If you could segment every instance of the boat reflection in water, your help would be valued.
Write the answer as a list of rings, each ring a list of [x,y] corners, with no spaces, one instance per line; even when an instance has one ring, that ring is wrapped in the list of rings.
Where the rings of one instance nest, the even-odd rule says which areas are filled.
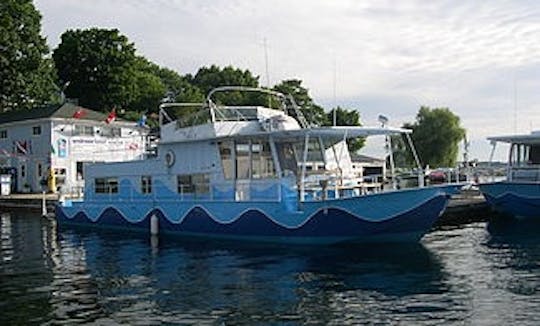
[[[195,241],[175,236],[160,236],[159,240],[142,234],[64,225],[57,229],[55,221],[20,212],[1,215],[0,272],[0,306],[7,307],[0,316],[0,324],[70,324],[81,323],[104,324],[288,324],[427,324],[538,324],[540,256],[540,240],[534,235],[516,231],[515,236],[503,234],[491,224],[479,223],[437,229],[425,236],[420,243],[340,245],[320,247],[216,240]]]
[[[438,259],[421,244],[382,244],[374,248],[364,244],[315,248],[308,246],[290,246],[262,243],[241,243],[234,241],[206,241],[179,239],[170,236],[162,237],[157,241],[141,235],[121,238],[114,232],[95,231],[69,226],[61,228],[62,242],[85,253],[83,257],[87,276],[95,282],[99,298],[92,298],[87,302],[100,302],[94,309],[101,314],[110,314],[109,318],[117,322],[142,321],[146,323],[161,322],[222,322],[229,324],[260,322],[347,322],[346,316],[352,321],[370,320],[375,321],[388,319],[388,314],[395,306],[391,307],[390,302],[402,298],[440,292],[443,280],[442,267]],[[415,305],[413,309],[432,311],[440,305],[422,302]],[[413,313],[404,305],[401,313]],[[386,307],[380,299],[389,300]]]

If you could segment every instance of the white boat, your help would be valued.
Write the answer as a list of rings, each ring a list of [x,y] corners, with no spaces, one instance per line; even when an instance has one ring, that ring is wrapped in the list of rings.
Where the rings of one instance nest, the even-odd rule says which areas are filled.
[[[540,131],[535,131],[529,134],[513,135],[487,138],[494,143],[494,147],[497,142],[508,143],[510,146],[507,167],[507,175],[506,180],[498,182],[484,183],[479,185],[479,187],[489,205],[496,211],[500,213],[518,218],[540,218]]]
[[[154,233],[225,239],[310,244],[332,244],[346,242],[418,241],[431,227],[447,206],[450,195],[456,192],[460,185],[446,185],[369,193],[361,190],[362,184],[348,174],[346,138],[410,133],[410,130],[386,127],[316,127],[308,125],[290,97],[271,91],[239,87],[224,87],[212,91],[200,110],[184,119],[169,121],[165,108],[184,104],[163,104],[161,114],[161,136],[156,157],[140,161],[95,164],[87,167],[83,201],[66,201],[57,207],[56,213],[59,223],[137,230]],[[257,106],[224,106],[215,104],[211,97],[218,91],[259,91],[283,99],[283,106],[279,109]],[[317,154],[327,167],[324,171],[308,171],[307,158]]]

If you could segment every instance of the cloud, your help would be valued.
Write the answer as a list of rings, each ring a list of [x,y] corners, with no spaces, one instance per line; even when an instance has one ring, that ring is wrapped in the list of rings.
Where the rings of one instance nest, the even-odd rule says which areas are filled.
[[[35,4],[43,15],[43,29],[52,48],[58,44],[60,34],[69,28],[105,27],[117,28],[135,43],[139,53],[153,61],[183,73],[194,73],[200,66],[213,64],[232,65],[250,70],[266,83],[264,39],[267,43],[269,75],[272,84],[287,78],[301,78],[316,99],[327,105],[333,105],[334,71],[338,104],[347,103],[362,109],[366,117],[373,117],[376,110],[383,109],[397,121],[412,121],[420,104],[449,107],[460,115],[472,138],[479,141],[489,134],[507,133],[517,129],[526,132],[540,124],[538,87],[540,80],[540,5],[533,1],[392,1],[332,1],[192,0],[105,0],[83,1],[61,0],[36,0]],[[514,125],[514,79],[516,83],[518,123]]]

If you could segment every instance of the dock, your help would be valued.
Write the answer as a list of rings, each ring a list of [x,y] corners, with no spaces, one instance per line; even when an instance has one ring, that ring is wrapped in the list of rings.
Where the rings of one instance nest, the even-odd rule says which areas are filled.
[[[36,210],[41,211],[42,209],[43,194],[35,193],[30,193],[26,194],[13,194],[0,196],[0,208],[15,209],[19,208],[22,209]],[[45,194],[46,205],[48,211],[54,211],[54,206],[58,203],[59,195],[50,193],[52,194]]]
[[[446,225],[456,225],[486,221],[492,213],[491,210],[482,194],[477,190],[462,190],[460,194],[453,195],[445,211],[436,224],[437,226]]]

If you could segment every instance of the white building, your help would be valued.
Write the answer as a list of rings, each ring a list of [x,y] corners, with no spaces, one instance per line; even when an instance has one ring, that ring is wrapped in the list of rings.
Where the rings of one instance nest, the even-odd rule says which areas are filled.
[[[67,103],[33,110],[0,113],[0,174],[12,174],[12,191],[25,192],[39,192],[46,189],[46,181],[51,167],[55,172],[57,187],[69,191],[83,186],[84,168],[87,163],[122,161],[142,159],[145,150],[148,128],[139,126],[134,122],[116,120],[106,123],[107,115],[71,104]]]

